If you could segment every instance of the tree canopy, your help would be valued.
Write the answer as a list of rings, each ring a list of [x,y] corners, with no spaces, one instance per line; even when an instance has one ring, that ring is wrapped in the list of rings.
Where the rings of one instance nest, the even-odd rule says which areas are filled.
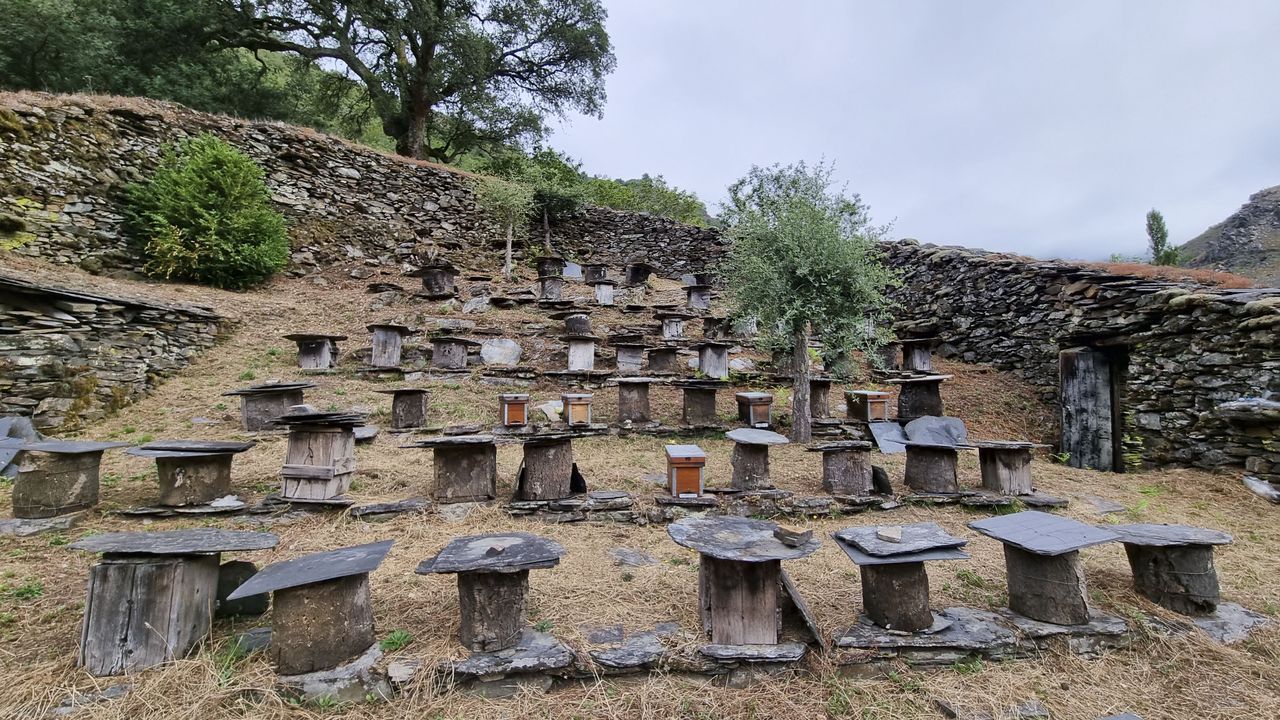
[[[285,0],[262,0],[256,3],[221,0],[213,47],[287,52],[323,67],[337,66],[360,83],[400,155],[450,162],[479,147],[534,141],[545,134],[544,118],[574,110],[599,116],[605,100],[604,77],[616,67],[604,21],[607,14],[599,0]]]
[[[1179,252],[1177,248],[1169,245],[1167,228],[1162,214],[1157,209],[1151,209],[1146,216],[1146,229],[1151,256],[1151,263],[1157,265],[1177,265],[1179,261]]]
[[[730,186],[722,217],[734,242],[726,268],[727,288],[735,317],[756,319],[766,345],[791,349],[794,368],[793,429],[795,441],[808,441],[810,432],[808,337],[811,331],[821,338],[828,359],[858,349],[869,351],[881,345],[889,316],[884,292],[894,279],[876,255],[875,244],[886,230],[872,224],[868,210],[859,197],[832,187],[832,167],[824,162],[811,166],[802,162],[790,166],[753,167],[749,174]]]

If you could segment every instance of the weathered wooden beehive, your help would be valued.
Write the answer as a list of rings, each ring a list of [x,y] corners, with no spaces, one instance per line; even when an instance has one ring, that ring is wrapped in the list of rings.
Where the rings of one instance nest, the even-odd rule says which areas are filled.
[[[17,518],[47,518],[79,511],[97,505],[99,497],[101,456],[108,449],[124,447],[129,443],[49,440],[33,442],[7,438],[0,441],[0,446],[19,451],[16,460],[18,474],[14,481],[12,496],[13,515]]]
[[[694,428],[704,427],[708,428],[720,427],[721,423],[716,411],[716,391],[729,387],[727,381],[691,379],[675,381],[674,385],[682,389],[682,425]]]
[[[496,475],[497,457],[495,439],[492,435],[454,435],[418,439],[401,447],[413,447],[433,450],[433,477],[432,497],[439,503],[486,502],[496,497]]]
[[[290,407],[304,403],[304,391],[317,387],[313,382],[290,382],[274,381],[222,393],[225,396],[239,396],[241,400],[241,410],[242,426],[246,431],[255,432],[277,429],[274,420],[287,413]]]
[[[567,370],[572,371],[585,371],[594,370],[595,366],[597,336],[588,334],[567,334],[564,338],[568,343],[567,358]]]
[[[733,469],[732,486],[736,490],[751,491],[773,488],[769,476],[770,470],[768,450],[770,445],[781,445],[790,442],[786,437],[772,431],[748,428],[738,428],[726,434],[726,438],[734,442],[731,459]]]
[[[267,566],[234,591],[228,598],[233,600],[252,595],[273,593],[273,604],[270,654],[279,675],[296,675],[334,669],[366,653],[376,641],[369,577],[385,557],[393,542],[389,540],[304,556]]]
[[[162,440],[148,443],[125,452],[131,455],[155,459],[159,484],[158,506],[187,506],[207,504],[232,493],[231,476],[232,461],[235,455],[250,449],[257,443],[250,442],[186,440]]]
[[[404,341],[408,337],[414,333],[413,329],[405,325],[390,323],[377,323],[366,326],[372,335],[371,340],[370,366],[377,368],[394,368],[400,365]]]
[[[619,423],[647,423],[651,421],[651,412],[649,398],[649,388],[652,383],[657,382],[657,378],[641,377],[624,377],[615,379],[618,385],[618,400],[617,419]]]
[[[355,469],[355,427],[364,423],[364,416],[348,412],[320,412],[306,405],[293,407],[290,413],[278,419],[278,423],[289,428],[289,434],[285,462],[281,470],[283,498],[297,502],[330,500],[344,494],[349,488]]]
[[[908,633],[926,630],[935,625],[935,617],[929,605],[929,583],[924,563],[930,561],[968,559],[968,554],[960,550],[968,541],[949,534],[935,523],[920,523],[909,525],[847,528],[834,533],[837,544],[859,568],[864,610],[873,623],[890,630]]]
[[[920,417],[929,416],[945,416],[944,405],[940,390],[941,383],[951,379],[952,375],[930,375],[917,377],[891,379],[885,382],[900,385],[897,418],[899,422],[905,423]]]
[[[845,392],[846,406],[846,412],[848,419],[866,423],[888,421],[890,417],[890,410],[889,406],[891,394],[887,392],[868,390],[853,390]]]
[[[270,533],[211,529],[195,529],[139,533],[109,533],[89,536],[68,546],[73,549],[103,554],[102,561],[91,567],[77,664],[96,677],[135,672],[185,656],[210,634],[219,577],[220,553],[275,548],[279,538]]]
[[[738,411],[738,417],[740,421],[751,427],[767,428],[771,426],[771,411],[773,399],[772,394],[761,392],[740,392],[735,395]]]
[[[863,497],[870,495],[874,490],[872,481],[873,473],[871,454],[872,446],[870,442],[854,440],[846,440],[825,443],[806,449],[813,452],[821,452],[823,456],[823,475],[822,486],[824,491],[836,495]]]
[[[705,475],[706,453],[696,445],[665,445],[667,463],[668,488],[672,497],[699,497],[703,495],[705,484]]]
[[[456,288],[457,268],[447,261],[438,259],[430,262],[422,267],[408,274],[411,277],[421,277],[422,289],[416,294],[422,297],[433,300],[440,300],[455,297],[457,293]]]
[[[587,280],[593,287],[595,304],[602,306],[614,306],[615,291],[616,283],[611,280],[601,278],[596,280]]]
[[[692,284],[685,287],[686,295],[686,306],[691,309],[697,311],[704,311],[710,308],[712,296],[712,289],[710,285],[698,284]]]
[[[401,387],[403,388],[378,389],[374,391],[380,394],[388,394],[392,396],[391,425],[392,430],[404,430],[426,427],[429,410],[429,391],[422,388]]]
[[[477,341],[467,338],[451,336],[437,336],[431,338],[432,350],[432,367],[447,370],[464,370],[467,366],[469,349],[481,345]]]
[[[301,369],[314,370],[326,370],[336,367],[338,359],[338,342],[346,340],[347,336],[321,333],[295,333],[282,336],[296,343],[298,350],[298,364]]]
[[[699,352],[699,372],[707,378],[724,380],[728,378],[729,372],[729,349],[732,345],[726,342],[708,340],[692,345]]]

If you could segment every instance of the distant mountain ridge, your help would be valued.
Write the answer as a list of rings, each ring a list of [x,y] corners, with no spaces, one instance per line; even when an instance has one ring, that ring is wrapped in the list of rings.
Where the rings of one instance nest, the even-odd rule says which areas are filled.
[[[1261,286],[1280,287],[1280,185],[1255,192],[1241,208],[1223,221],[1209,228],[1200,235],[1180,247],[1183,266],[1229,271],[1255,279]]]

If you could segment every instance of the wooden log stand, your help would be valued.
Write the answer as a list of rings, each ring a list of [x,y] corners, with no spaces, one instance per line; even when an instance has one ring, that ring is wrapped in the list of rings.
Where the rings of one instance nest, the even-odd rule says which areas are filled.
[[[1079,625],[1089,622],[1091,613],[1088,605],[1085,581],[1079,550],[1085,547],[1117,540],[1120,536],[1111,530],[1088,525],[1072,519],[1038,511],[1026,511],[970,522],[969,527],[1002,542],[1004,546],[1010,610],[1034,620],[1061,625]]]
[[[465,338],[445,336],[438,336],[431,339],[432,349],[432,367],[448,370],[461,370],[467,368],[469,348],[479,346],[478,342]]]
[[[823,419],[830,417],[829,396],[832,383],[832,379],[828,377],[812,377],[810,381],[810,413],[812,418]]]
[[[403,447],[414,447],[434,450],[433,469],[434,483],[432,494],[436,501],[443,504],[466,502],[486,502],[496,498],[496,446],[494,437],[489,435],[458,435],[419,439]]]
[[[838,545],[859,566],[864,610],[874,623],[887,629],[904,632],[916,632],[929,629],[934,624],[934,616],[929,605],[929,583],[924,563],[928,561],[965,559],[969,556],[959,549],[967,542],[951,535],[934,523],[918,523],[910,525],[848,528],[834,533]]]
[[[554,433],[528,439],[523,445],[523,463],[517,483],[517,500],[554,500],[568,497],[573,494],[572,485],[574,466],[571,436],[561,433]]]
[[[941,445],[929,443],[906,442],[906,455],[905,484],[915,492],[934,494],[957,494],[959,490],[957,468],[958,450],[956,446]]]
[[[699,606],[705,632],[713,645],[774,645],[779,643],[779,623],[778,600],[782,577],[781,561],[803,557],[817,550],[820,541],[812,538],[795,547],[784,544],[774,536],[778,526],[769,522],[729,516],[696,516],[683,519],[668,526],[668,533],[677,544],[699,551]]]
[[[1013,442],[981,441],[972,443],[978,448],[982,483],[983,488],[1005,495],[1028,495],[1032,493],[1031,460],[1034,443]]]
[[[15,518],[47,518],[79,511],[97,505],[99,498],[101,456],[106,449],[128,446],[122,442],[52,441],[27,442],[14,439],[3,441],[6,446],[21,450],[17,457],[18,476],[14,479],[12,495],[12,509]]]
[[[904,423],[925,416],[945,416],[944,407],[939,385],[953,376],[947,375],[923,376],[925,377],[893,379],[886,382],[900,385],[898,401],[898,421]]]
[[[105,676],[132,673],[186,656],[210,633],[219,576],[220,552],[274,548],[279,538],[269,533],[204,529],[140,533],[113,533],[91,536],[68,546],[73,549],[104,553],[102,561],[91,567],[77,663],[93,676]]]
[[[682,389],[682,424],[691,427],[718,427],[720,422],[716,409],[716,394],[719,389],[727,386],[727,382],[690,380],[677,382],[676,385]]]
[[[785,436],[766,430],[740,428],[727,433],[726,437],[735,443],[732,453],[731,460],[733,471],[731,485],[734,489],[748,491],[767,489],[773,488],[769,476],[769,446],[785,444],[789,442]]]
[[[437,556],[422,562],[416,570],[418,574],[457,574],[460,620],[458,637],[461,644],[472,652],[492,653],[512,648],[518,643],[525,628],[525,610],[530,570],[555,567],[564,553],[564,548],[551,540],[527,533],[515,532],[454,538]]]
[[[163,506],[185,506],[206,504],[232,493],[231,471],[234,455],[254,447],[254,442],[190,441],[179,440],[154,442],[128,450],[127,454],[155,459],[160,489],[157,504]]]
[[[670,346],[649,347],[648,354],[648,372],[653,373],[680,373],[678,358],[678,348]]]
[[[1229,544],[1232,540],[1231,535],[1210,529],[1181,525],[1132,524],[1107,527],[1120,535],[1133,575],[1135,590],[1160,606],[1178,613],[1191,616],[1212,615],[1220,602],[1220,588],[1213,557],[1215,545]]]
[[[426,427],[429,410],[429,394],[426,389],[416,388],[395,388],[393,389],[379,389],[375,391],[381,394],[388,394],[392,396],[391,420],[390,425],[393,430],[403,430]]]
[[[296,675],[334,669],[362,655],[376,642],[369,577],[390,550],[392,540],[309,555],[270,565],[255,575],[228,597],[232,600],[268,592],[273,594],[271,657],[279,675]]]
[[[835,495],[862,497],[870,495],[874,492],[872,478],[871,443],[863,441],[838,441],[814,446],[807,450],[822,453],[823,461],[823,474],[822,487],[825,492]]]

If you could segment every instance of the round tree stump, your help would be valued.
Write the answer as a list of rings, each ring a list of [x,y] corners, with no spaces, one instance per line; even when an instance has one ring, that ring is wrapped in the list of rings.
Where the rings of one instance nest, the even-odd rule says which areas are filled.
[[[99,502],[101,452],[93,453],[60,454],[36,452],[23,452],[18,455],[20,473],[13,483],[12,510],[14,518],[47,518],[69,513],[94,506]]]
[[[944,406],[940,391],[940,381],[933,382],[905,382],[901,384],[898,399],[898,417],[901,422],[925,416],[944,416]]]
[[[368,577],[366,573],[275,591],[272,618],[272,633],[270,653],[280,675],[293,675],[332,669],[364,653],[376,640]]]
[[[867,450],[846,450],[823,453],[823,477],[822,486],[824,491],[836,495],[866,496],[873,493],[871,452]]]
[[[992,491],[1007,495],[1026,495],[1032,492],[1031,466],[1032,452],[1031,448],[1001,448],[979,447],[979,459],[983,487]]]
[[[1207,615],[1215,612],[1220,598],[1220,588],[1213,560],[1214,547],[1209,545],[1157,546],[1142,546],[1126,543],[1124,547],[1132,570],[1135,590],[1162,607],[1184,615]]]
[[[474,652],[495,652],[515,646],[519,640],[525,624],[525,599],[528,588],[528,570],[509,573],[473,572],[458,573],[458,589],[461,620],[458,638],[464,647]]]
[[[930,628],[933,623],[933,615],[929,606],[929,584],[923,561],[880,565],[864,565],[859,568],[864,609],[872,621],[883,628],[906,632],[914,632]]]
[[[552,500],[565,498],[571,495],[571,485],[573,466],[573,456],[571,440],[566,440],[548,443],[530,444],[524,445],[524,481],[522,485],[522,500]]]
[[[1010,609],[1031,619],[1062,625],[1077,625],[1089,622],[1090,614],[1087,602],[1085,581],[1079,551],[1072,551],[1054,556],[1038,555],[1005,543],[1004,548],[1007,572]]]
[[[959,493],[957,469],[957,452],[955,448],[939,447],[926,447],[908,444],[906,452],[905,484],[917,493],[954,494]]]
[[[767,445],[755,445],[739,443],[734,444],[731,459],[733,471],[731,486],[739,490],[758,490],[771,488],[769,473],[769,453]]]
[[[811,409],[810,414],[812,418],[824,419],[830,417],[829,400],[829,396],[831,384],[830,380],[810,380],[810,405]]]

